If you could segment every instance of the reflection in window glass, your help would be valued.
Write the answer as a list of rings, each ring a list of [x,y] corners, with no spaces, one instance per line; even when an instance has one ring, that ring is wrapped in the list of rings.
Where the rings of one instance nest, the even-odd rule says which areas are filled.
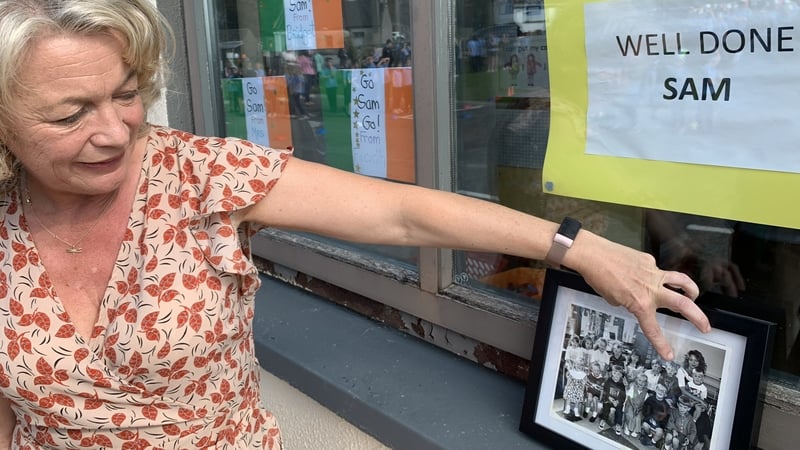
[[[484,2],[456,1],[453,52],[456,117],[456,188],[461,193],[494,201],[510,207],[558,222],[566,215],[579,219],[585,228],[621,243],[653,253],[662,268],[681,270],[691,275],[703,290],[729,294],[731,301],[745,305],[749,314],[776,322],[778,326],[772,362],[773,376],[786,376],[796,384],[800,370],[800,347],[797,343],[800,327],[800,234],[797,230],[562,197],[543,194],[541,177],[549,130],[550,99],[546,33],[542,0],[503,0]],[[534,302],[540,298],[544,266],[542,262],[505,255],[462,252],[456,256],[455,282],[499,292],[522,302]],[[726,2],[709,4],[715,14],[727,14]],[[491,124],[491,132],[486,132],[486,124]]]
[[[248,139],[259,144],[275,147],[293,147],[297,157],[365,175],[406,183],[415,183],[414,122],[409,15],[408,0],[346,0],[294,2],[286,5],[283,0],[216,0],[218,63],[224,109],[224,134]],[[359,246],[364,252],[373,253],[416,266],[417,250],[397,247]]]
[[[455,57],[457,104],[456,118],[457,136],[456,186],[459,192],[496,201],[512,208],[557,221],[567,215],[579,219],[585,228],[637,248],[644,248],[640,211],[633,208],[542,194],[541,178],[549,130],[550,110],[549,78],[544,14],[541,1],[508,1],[495,2],[457,2]],[[512,290],[523,302],[540,298],[544,267],[541,262],[504,255],[463,253],[458,260],[457,279],[490,289]],[[490,124],[492,132],[486,133],[486,124]]]

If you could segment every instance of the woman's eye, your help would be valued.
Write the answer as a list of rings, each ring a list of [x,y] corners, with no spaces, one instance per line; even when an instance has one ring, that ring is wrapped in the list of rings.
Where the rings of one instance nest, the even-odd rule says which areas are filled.
[[[67,125],[71,125],[77,123],[83,115],[84,114],[84,110],[82,109],[76,113],[64,118],[55,121],[56,124]]]
[[[118,100],[124,102],[133,102],[139,95],[139,91],[137,90],[131,90],[133,91],[128,91],[120,94],[115,97]]]

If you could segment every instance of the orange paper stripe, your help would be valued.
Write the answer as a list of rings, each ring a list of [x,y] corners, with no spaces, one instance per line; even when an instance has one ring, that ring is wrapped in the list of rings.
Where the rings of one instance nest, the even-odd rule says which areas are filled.
[[[277,148],[283,149],[292,146],[292,138],[288,91],[285,77],[281,76],[275,76],[273,77],[263,77],[263,83],[264,95],[268,113],[267,119],[270,147]]]
[[[385,73],[385,96],[387,156],[387,179],[415,183],[415,147],[414,134],[413,91],[411,68],[388,68]]]
[[[343,20],[342,0],[313,0],[313,5],[317,48],[321,49],[344,48]]]

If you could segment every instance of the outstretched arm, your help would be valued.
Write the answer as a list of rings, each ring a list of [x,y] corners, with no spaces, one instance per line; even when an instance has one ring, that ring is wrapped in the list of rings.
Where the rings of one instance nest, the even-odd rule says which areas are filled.
[[[535,259],[544,259],[559,225],[497,204],[446,192],[375,179],[292,158],[289,162],[280,180],[261,202],[239,213],[235,219],[278,227],[311,232],[342,239],[366,243],[449,248],[464,250],[504,253]],[[613,305],[622,305],[637,317],[644,333],[662,357],[672,360],[672,352],[662,333],[655,316],[656,308],[665,307],[682,314],[702,331],[709,330],[708,320],[692,300],[698,295],[698,288],[688,276],[677,272],[666,272],[658,269],[652,256],[607,240],[586,230],[581,230],[564,258],[564,265],[578,271],[597,292]]]

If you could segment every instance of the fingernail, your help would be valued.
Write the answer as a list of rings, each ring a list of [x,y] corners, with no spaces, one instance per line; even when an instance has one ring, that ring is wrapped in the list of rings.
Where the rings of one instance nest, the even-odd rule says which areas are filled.
[[[674,354],[671,350],[670,352],[668,352],[666,359],[670,361],[674,359]]]

